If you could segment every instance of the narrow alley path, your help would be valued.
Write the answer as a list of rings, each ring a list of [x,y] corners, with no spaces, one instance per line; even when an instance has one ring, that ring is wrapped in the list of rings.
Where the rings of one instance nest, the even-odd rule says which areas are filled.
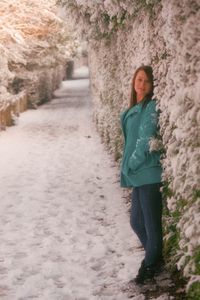
[[[91,121],[91,107],[88,78],[79,79],[63,82],[61,88],[55,92],[56,97],[50,102],[34,110],[27,111],[21,115],[17,125],[0,134],[0,181],[1,185],[0,194],[1,203],[0,212],[0,299],[7,300],[26,300],[30,299],[51,300],[91,300],[104,299],[123,300],[128,298],[122,290],[123,285],[135,276],[142,257],[142,253],[130,228],[127,210],[122,198],[122,192],[119,186],[118,177],[118,171],[104,149]],[[84,68],[75,74],[79,77],[87,72]]]

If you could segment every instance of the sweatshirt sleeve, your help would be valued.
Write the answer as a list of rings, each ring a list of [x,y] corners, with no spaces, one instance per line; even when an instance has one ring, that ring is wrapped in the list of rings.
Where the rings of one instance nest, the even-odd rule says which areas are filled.
[[[149,142],[152,137],[156,136],[157,131],[158,127],[158,113],[156,110],[156,102],[154,101],[150,101],[147,105],[143,114],[140,121],[138,138],[137,140],[135,149],[130,158],[128,164],[129,169],[134,172],[135,171],[144,163],[146,158],[149,151]]]

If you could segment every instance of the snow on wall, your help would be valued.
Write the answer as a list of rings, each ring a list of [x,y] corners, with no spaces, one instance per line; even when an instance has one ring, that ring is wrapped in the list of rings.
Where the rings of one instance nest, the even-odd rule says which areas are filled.
[[[2,103],[10,103],[12,100],[12,95],[18,93],[23,90],[27,91],[29,102],[31,104],[36,104],[42,101],[49,99],[53,90],[60,83],[64,76],[62,66],[64,68],[67,61],[71,56],[76,48],[73,41],[71,32],[66,24],[57,16],[58,12],[58,8],[56,5],[56,0],[27,1],[25,0],[2,0],[0,8],[0,64],[1,68],[0,77],[0,107]]]
[[[102,139],[107,145],[109,150],[114,154],[116,159],[120,158],[122,146],[122,140],[119,122],[119,114],[128,104],[130,93],[130,86],[131,78],[135,69],[142,64],[149,64],[153,66],[156,83],[155,94],[158,100],[158,104],[161,110],[160,126],[166,153],[163,163],[164,168],[163,179],[169,182],[169,186],[173,193],[173,197],[168,197],[168,206],[171,211],[177,210],[178,199],[184,199],[186,203],[183,208],[178,226],[181,235],[179,244],[178,267],[183,269],[185,275],[194,279],[199,277],[195,276],[194,254],[200,243],[199,237],[200,233],[200,200],[198,196],[200,188],[200,81],[200,29],[199,25],[200,15],[200,0],[185,0],[181,1],[171,0],[121,1],[107,0],[103,1],[61,0],[62,4],[66,5],[66,9],[77,23],[83,34],[89,38],[89,58],[91,86],[94,97],[94,119]]]

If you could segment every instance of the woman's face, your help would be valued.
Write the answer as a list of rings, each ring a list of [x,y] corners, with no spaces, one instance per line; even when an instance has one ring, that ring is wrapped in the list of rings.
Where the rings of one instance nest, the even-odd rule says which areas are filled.
[[[134,88],[136,92],[137,98],[137,102],[139,102],[144,99],[144,97],[150,93],[152,89],[152,85],[148,78],[146,74],[143,70],[141,70],[137,73],[134,84]]]

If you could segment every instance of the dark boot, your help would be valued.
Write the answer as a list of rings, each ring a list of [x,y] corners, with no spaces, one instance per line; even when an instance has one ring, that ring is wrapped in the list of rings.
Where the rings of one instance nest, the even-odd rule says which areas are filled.
[[[163,258],[163,257],[157,261],[157,264],[156,262],[154,269],[155,267],[155,275],[158,275],[164,270],[165,262]]]
[[[145,284],[146,282],[154,279],[155,272],[155,268],[152,266],[145,266],[145,261],[143,260],[140,267],[138,271],[138,273],[134,281],[135,281],[136,284]]]

